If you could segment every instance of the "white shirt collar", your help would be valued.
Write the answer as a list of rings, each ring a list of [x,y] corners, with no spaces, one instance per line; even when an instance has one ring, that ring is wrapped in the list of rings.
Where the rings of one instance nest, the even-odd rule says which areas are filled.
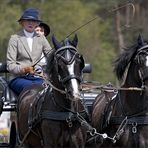
[[[25,29],[23,30],[26,37],[32,38],[34,34],[34,32],[30,33],[31,32],[27,32]]]

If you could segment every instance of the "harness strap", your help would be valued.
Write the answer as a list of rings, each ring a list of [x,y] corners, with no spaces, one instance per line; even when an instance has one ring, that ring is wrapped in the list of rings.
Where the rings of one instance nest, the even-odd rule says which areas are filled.
[[[148,125],[148,116],[144,115],[146,116],[141,116],[133,117],[126,119],[128,120],[127,124],[129,125],[133,125],[133,123],[137,123],[137,125]],[[119,117],[113,116],[115,117],[111,117],[110,122],[110,124],[114,124],[118,125],[121,124],[121,123],[125,117]]]
[[[78,49],[73,46],[69,45],[68,45],[63,47],[62,47],[58,49],[55,53],[56,54],[60,51],[64,50],[65,49],[69,49],[67,48],[74,49],[76,52],[77,50]]]
[[[87,130],[87,132],[89,132],[91,136],[94,136],[96,132],[96,129],[94,128],[89,124],[88,123],[78,112],[77,114],[77,120],[80,122],[81,126],[85,127]]]
[[[22,148],[23,145],[28,136],[31,132],[32,129],[30,127],[29,130],[28,130],[23,138],[23,139],[18,146],[18,148]]]
[[[72,79],[76,79],[81,82],[82,80],[82,78],[78,76],[74,75],[70,75],[66,77],[61,80],[62,83],[66,83],[68,81]]]
[[[68,120],[73,121],[77,120],[77,113],[67,112],[63,112],[49,111],[43,111],[40,115],[41,119],[46,119],[60,121],[70,121]],[[86,117],[86,113],[85,112],[81,112],[83,113],[79,113],[85,118]]]
[[[30,104],[29,112],[28,117],[28,123],[29,127],[33,127],[34,126],[39,122],[40,122],[39,113],[41,112],[41,108],[44,101],[44,95],[46,94],[47,88],[42,89],[44,90],[39,91],[37,95],[34,99],[33,103]]]
[[[70,113],[72,112],[63,112],[49,111],[43,111],[40,115],[41,119],[46,119],[55,120],[59,121],[57,120],[63,121],[69,118],[73,120],[75,120],[76,117],[75,114]]]

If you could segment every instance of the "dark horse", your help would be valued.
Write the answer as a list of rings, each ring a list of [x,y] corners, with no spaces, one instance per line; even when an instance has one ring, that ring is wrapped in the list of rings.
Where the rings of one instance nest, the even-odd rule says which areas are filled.
[[[81,122],[79,119],[85,118],[86,114],[83,104],[80,99],[80,84],[82,80],[82,71],[84,67],[84,60],[82,56],[78,52],[76,48],[78,41],[76,34],[74,38],[71,42],[69,39],[66,39],[62,42],[58,42],[53,35],[52,41],[55,48],[54,52],[50,56],[48,63],[47,68],[49,79],[46,83],[47,87],[39,86],[33,86],[23,91],[19,99],[18,108],[18,129],[19,137],[18,139],[20,148],[23,144],[24,147],[31,148],[83,148],[85,144],[86,134],[85,127],[81,126]]]
[[[138,39],[136,44],[127,49],[119,56],[115,62],[114,70],[118,79],[123,80],[123,84],[120,89],[116,89],[112,86],[107,86],[102,93],[98,95],[93,105],[92,118],[92,126],[96,128],[98,132],[105,133],[110,137],[105,139],[101,141],[99,137],[96,136],[96,146],[99,147],[110,148],[108,147],[129,148],[144,148],[148,147],[148,91],[147,86],[148,88],[148,42],[144,41],[141,35],[139,35]],[[97,137],[99,142],[97,144]]]

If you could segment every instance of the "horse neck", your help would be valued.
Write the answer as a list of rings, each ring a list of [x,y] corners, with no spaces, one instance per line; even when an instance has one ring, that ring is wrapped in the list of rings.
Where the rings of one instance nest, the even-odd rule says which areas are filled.
[[[131,64],[128,70],[124,83],[121,87],[121,88],[125,88],[125,90],[120,90],[118,94],[118,99],[117,99],[118,104],[117,106],[118,110],[119,110],[123,113],[124,111],[127,115],[136,113],[140,111],[144,108],[145,104],[145,100],[144,95],[141,91],[133,90],[128,90],[128,88],[141,88],[142,84],[141,80],[139,76],[138,70],[136,69],[138,69],[135,64]],[[121,110],[122,108],[122,112]]]
[[[71,101],[71,109],[75,112],[81,112],[85,110],[84,107],[84,106],[81,101],[82,100],[78,100],[74,101]]]
[[[139,70],[138,72],[139,68],[134,62],[131,62],[131,63],[127,71],[127,76],[126,74],[125,79],[124,86],[129,87],[141,87],[142,85],[141,78],[140,80],[139,74]]]

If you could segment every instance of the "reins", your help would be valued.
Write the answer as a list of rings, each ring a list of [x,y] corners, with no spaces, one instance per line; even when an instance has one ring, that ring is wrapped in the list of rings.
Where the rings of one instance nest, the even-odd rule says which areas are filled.
[[[98,86],[90,86],[90,89],[89,87],[88,89],[89,86],[86,86],[87,88],[82,88],[82,90],[87,91],[94,89],[92,90],[99,90],[97,89],[102,90],[103,90],[106,91],[104,90],[111,91],[113,90],[116,91],[120,90],[127,91],[125,90],[130,91],[144,91],[144,88],[140,87],[142,88],[136,87],[126,87],[128,88],[124,87],[110,87],[102,85]],[[83,87],[83,83],[82,86]]]
[[[49,80],[44,76],[42,74],[42,76],[38,74],[35,75],[42,77],[41,78],[46,82],[42,85],[46,84],[44,85],[48,85],[55,90],[61,93],[62,94],[66,94],[66,91],[60,89],[56,87],[52,84],[50,80]]]
[[[66,94],[66,91],[60,89],[56,87],[52,84],[50,80],[46,80],[48,79],[44,77],[41,77],[44,79],[45,83],[49,85],[50,87],[59,92],[62,94]]]
[[[85,85],[85,83],[83,83],[81,84],[82,88],[82,91],[97,90],[101,90],[106,91],[104,90],[109,91],[114,91],[112,90],[117,91],[121,90],[126,91],[142,91],[140,92],[144,91],[144,88],[140,87],[142,88],[136,87],[126,87],[128,88],[124,87],[110,87],[102,85],[98,86],[91,86],[89,87],[91,88],[87,88],[90,86]],[[44,79],[45,83],[49,85],[54,89],[61,93],[62,94],[66,94],[66,91],[60,89],[56,87],[52,84],[50,80],[47,80],[47,78],[43,76],[41,77]]]

